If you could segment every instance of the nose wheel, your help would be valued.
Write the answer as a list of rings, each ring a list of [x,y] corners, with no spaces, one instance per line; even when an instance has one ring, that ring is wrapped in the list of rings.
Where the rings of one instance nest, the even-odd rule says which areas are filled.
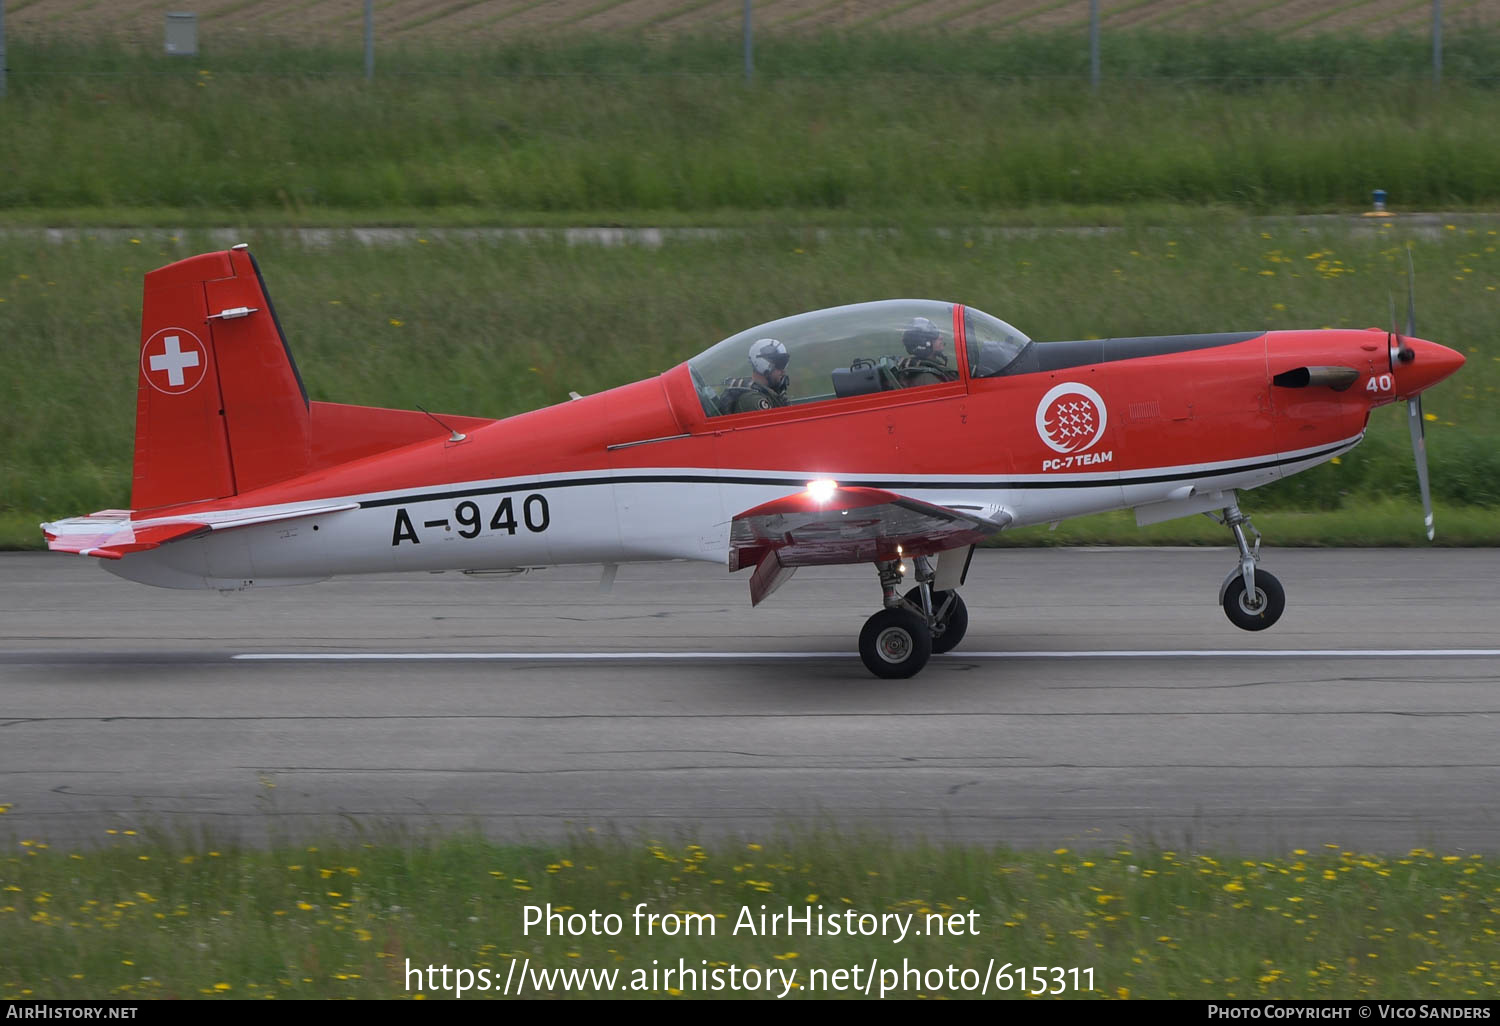
[[[1275,576],[1266,571],[1255,569],[1253,591],[1247,590],[1243,576],[1238,569],[1229,575],[1221,589],[1221,604],[1230,621],[1236,626],[1247,631],[1265,630],[1275,624],[1285,609],[1285,595],[1281,584]]]
[[[1235,503],[1224,509],[1222,519],[1214,517],[1229,527],[1235,538],[1240,556],[1240,566],[1226,577],[1220,589],[1220,603],[1230,621],[1242,630],[1255,631],[1267,629],[1278,621],[1285,609],[1285,592],[1279,580],[1273,575],[1257,567],[1261,537]],[[1247,541],[1245,531],[1247,527],[1255,538],[1253,546]]]

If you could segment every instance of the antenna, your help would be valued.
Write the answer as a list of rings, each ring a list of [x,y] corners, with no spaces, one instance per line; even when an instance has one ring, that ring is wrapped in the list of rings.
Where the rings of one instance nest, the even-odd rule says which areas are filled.
[[[437,423],[445,430],[450,431],[450,436],[448,440],[451,443],[457,443],[466,439],[467,435],[456,430],[448,425],[421,405],[417,403],[417,409],[422,412]]]

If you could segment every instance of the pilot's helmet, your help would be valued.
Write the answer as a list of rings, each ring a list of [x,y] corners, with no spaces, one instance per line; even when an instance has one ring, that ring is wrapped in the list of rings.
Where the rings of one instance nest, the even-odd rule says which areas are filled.
[[[931,354],[933,343],[940,339],[941,334],[934,322],[925,317],[914,317],[904,331],[902,341],[907,352],[914,356],[924,357]]]
[[[768,378],[772,369],[786,370],[789,362],[789,354],[783,343],[773,338],[762,338],[752,344],[749,351],[749,359],[752,369],[755,373]]]

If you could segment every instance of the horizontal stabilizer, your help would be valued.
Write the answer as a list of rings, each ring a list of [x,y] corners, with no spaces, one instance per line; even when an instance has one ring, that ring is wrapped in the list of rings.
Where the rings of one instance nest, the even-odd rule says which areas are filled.
[[[186,517],[169,517],[132,520],[130,510],[109,510],[41,525],[50,550],[109,559],[119,559],[130,553],[154,549],[166,544],[209,532],[350,510],[359,507],[356,502],[310,506],[278,507],[244,510],[205,511]]]

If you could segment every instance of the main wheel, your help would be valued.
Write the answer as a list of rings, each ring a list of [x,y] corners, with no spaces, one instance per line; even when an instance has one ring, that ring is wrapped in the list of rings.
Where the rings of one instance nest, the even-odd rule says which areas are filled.
[[[968,618],[965,602],[956,590],[952,591],[933,591],[932,602],[937,622],[931,629],[933,654],[941,654],[953,650],[963,639],[967,630]],[[912,588],[905,596],[906,603],[917,609],[921,609],[920,588]]]
[[[1227,578],[1221,591],[1221,603],[1228,618],[1235,626],[1248,631],[1257,631],[1269,628],[1279,620],[1285,608],[1285,595],[1281,583],[1270,573],[1257,569],[1254,573],[1255,588],[1253,597],[1247,594],[1242,573],[1238,569]]]
[[[883,609],[869,618],[861,631],[859,645],[861,657],[868,669],[877,676],[890,679],[910,678],[920,671],[929,659],[933,646],[932,635],[923,618],[899,607]]]

